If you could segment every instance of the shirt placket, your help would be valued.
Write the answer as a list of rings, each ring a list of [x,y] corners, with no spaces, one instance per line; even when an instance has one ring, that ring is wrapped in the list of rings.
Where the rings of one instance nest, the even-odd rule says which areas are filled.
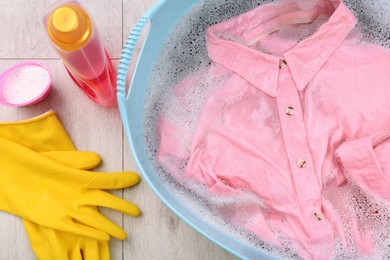
[[[309,146],[307,139],[299,93],[291,74],[287,61],[282,56],[279,65],[278,92],[276,98],[283,135],[290,168],[290,172],[285,174],[291,174],[294,187],[298,195],[299,201],[306,221],[312,244],[333,244],[333,232],[331,224],[326,220],[321,211],[321,178],[316,174]],[[291,177],[286,175],[286,179]]]

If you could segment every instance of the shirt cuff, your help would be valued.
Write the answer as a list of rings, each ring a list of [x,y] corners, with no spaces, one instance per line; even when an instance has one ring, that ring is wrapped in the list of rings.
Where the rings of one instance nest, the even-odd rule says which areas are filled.
[[[384,173],[379,158],[381,156],[386,156],[383,154],[377,154],[374,149],[375,141],[375,135],[362,138],[345,142],[336,151],[336,152],[344,168],[344,174],[367,193],[386,200],[390,200],[390,193],[388,189],[390,181],[390,176]]]
[[[378,164],[375,153],[374,154],[372,142],[370,137],[364,137],[366,138],[357,139],[352,141],[348,141],[342,144],[336,151],[336,153],[340,159],[343,166],[348,172],[353,171],[361,171],[363,168],[365,171],[369,169],[377,170]]]

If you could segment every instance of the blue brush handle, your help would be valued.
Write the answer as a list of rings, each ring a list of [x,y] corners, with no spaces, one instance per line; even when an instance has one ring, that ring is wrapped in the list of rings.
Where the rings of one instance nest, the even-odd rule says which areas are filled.
[[[126,80],[131,61],[134,55],[135,50],[143,30],[150,19],[144,16],[138,21],[133,30],[127,39],[125,44],[123,48],[117,74],[117,95],[125,96]]]

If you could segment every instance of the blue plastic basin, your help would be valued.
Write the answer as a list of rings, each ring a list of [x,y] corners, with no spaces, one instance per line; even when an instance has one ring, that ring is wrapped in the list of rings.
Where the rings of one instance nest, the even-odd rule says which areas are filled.
[[[244,242],[238,240],[209,224],[203,219],[190,210],[172,195],[165,185],[157,175],[153,166],[149,159],[144,141],[143,123],[145,96],[149,79],[160,50],[171,30],[179,19],[190,7],[199,1],[193,0],[162,0],[149,10],[138,22],[123,48],[122,55],[118,71],[117,86],[118,92],[117,94],[119,107],[122,120],[133,154],[143,177],[159,197],[170,209],[191,226],[203,235],[209,239],[238,257],[245,259],[277,259],[261,249]],[[146,24],[150,23],[148,34],[143,44],[132,78],[128,93],[126,93],[126,78],[131,61],[140,36]]]

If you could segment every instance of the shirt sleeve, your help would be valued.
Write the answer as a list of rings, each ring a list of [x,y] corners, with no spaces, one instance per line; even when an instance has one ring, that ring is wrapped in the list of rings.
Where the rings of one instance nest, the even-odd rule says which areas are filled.
[[[190,111],[188,102],[185,97],[185,93],[194,86],[196,78],[194,76],[190,75],[176,85],[173,90],[172,95],[172,104],[168,104],[168,107],[165,107],[159,116],[156,124],[158,135],[158,139],[157,159],[160,165],[171,175],[180,182],[182,173],[189,155],[191,132],[191,125],[186,120],[192,117],[189,114]]]
[[[379,134],[365,137],[345,142],[336,150],[336,152],[344,168],[344,172],[347,178],[352,178],[350,179],[367,192],[383,200],[390,201],[390,132],[384,132]]]
[[[218,65],[213,65],[196,71],[186,76],[171,89],[167,89],[169,99],[164,100],[156,125],[158,138],[158,146],[156,152],[158,162],[164,169],[167,172],[180,182],[183,183],[183,173],[191,154],[191,146],[194,140],[200,139],[196,135],[195,129],[197,125],[202,107],[206,101],[208,95],[216,88],[213,83],[218,82],[218,79],[224,77],[229,73],[228,70]]]

